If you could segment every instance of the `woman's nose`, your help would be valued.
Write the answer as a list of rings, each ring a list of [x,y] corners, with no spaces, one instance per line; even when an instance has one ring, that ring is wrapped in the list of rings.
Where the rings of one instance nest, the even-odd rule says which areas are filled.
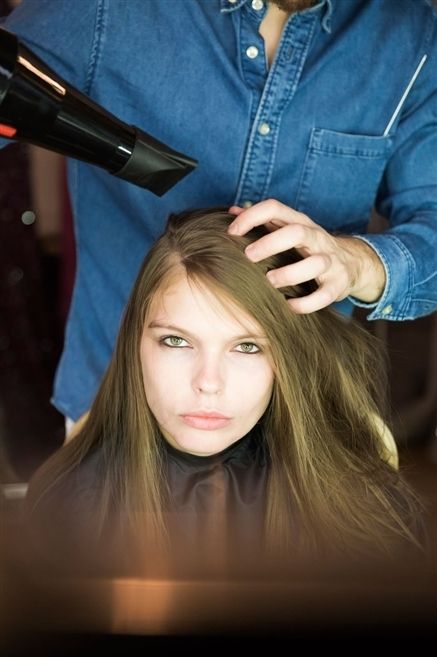
[[[223,364],[219,355],[203,355],[199,357],[193,376],[193,387],[196,392],[207,394],[218,394],[222,392],[224,387],[224,381]]]

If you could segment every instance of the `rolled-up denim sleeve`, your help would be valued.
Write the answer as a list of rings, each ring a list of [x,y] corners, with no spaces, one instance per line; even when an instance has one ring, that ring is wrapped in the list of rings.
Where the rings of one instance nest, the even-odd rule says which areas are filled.
[[[365,303],[349,296],[354,305],[370,309],[368,320],[384,319],[389,320],[407,320],[430,314],[437,309],[437,272],[436,261],[437,257],[436,230],[437,215],[431,212],[429,217],[415,217],[414,225],[408,223],[400,237],[395,230],[381,235],[376,234],[363,236],[355,235],[373,248],[382,261],[386,275],[386,285],[383,293],[377,303]]]
[[[370,310],[367,320],[379,319],[398,320],[412,319],[430,314],[437,309],[437,18],[435,14],[420,50],[417,54],[417,63],[426,54],[427,59],[404,105],[397,125],[393,128],[394,146],[380,185],[375,205],[377,212],[388,220],[389,228],[381,234],[355,235],[371,246],[382,260],[386,273],[386,284],[382,295],[376,303],[369,304],[350,297],[353,304]]]

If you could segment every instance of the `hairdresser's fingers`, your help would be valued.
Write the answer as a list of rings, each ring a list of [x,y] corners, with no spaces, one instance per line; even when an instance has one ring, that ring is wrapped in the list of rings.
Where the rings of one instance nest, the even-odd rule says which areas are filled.
[[[287,251],[292,248],[296,248],[302,256],[323,252],[325,243],[330,236],[326,233],[326,237],[320,231],[326,232],[316,226],[315,228],[296,223],[285,225],[258,239],[246,247],[245,252],[248,258],[254,262],[260,261],[275,254]]]
[[[327,285],[323,285],[314,292],[306,296],[286,300],[294,313],[298,314],[308,314],[317,311],[330,305],[338,299],[334,289]]]
[[[229,226],[228,230],[231,234],[238,235],[243,235],[255,227],[265,224],[270,228],[279,228],[293,222],[310,225],[314,223],[304,214],[296,211],[282,203],[274,199],[270,199],[258,203],[238,213],[237,217]]]
[[[245,208],[243,208],[239,206],[231,206],[228,211],[230,215],[231,214],[232,214],[236,216],[240,215],[241,213],[245,211]]]
[[[296,263],[272,270],[267,273],[267,277],[273,286],[277,288],[285,287],[291,285],[296,285],[319,277],[327,272],[331,264],[331,260],[329,256],[321,254],[317,254],[306,258]]]
[[[304,312],[312,312],[306,308],[312,306],[314,311],[324,306],[319,304],[328,305],[334,301],[339,301],[348,296],[352,296],[364,302],[375,302],[380,298],[386,283],[386,275],[384,265],[375,250],[365,242],[353,236],[332,235],[304,214],[296,211],[275,200],[268,200],[259,203],[241,212],[230,225],[228,230],[231,234],[242,235],[256,226],[264,224],[271,232],[255,241],[246,248],[246,254],[252,261],[258,261],[275,254],[295,248],[304,259],[314,255],[321,255],[330,259],[329,269],[315,277],[320,289],[313,293],[316,297],[309,301],[290,303],[298,308],[305,308]]]

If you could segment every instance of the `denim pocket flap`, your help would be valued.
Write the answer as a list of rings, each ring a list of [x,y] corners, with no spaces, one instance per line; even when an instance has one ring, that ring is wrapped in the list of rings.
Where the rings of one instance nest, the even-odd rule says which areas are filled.
[[[392,142],[391,138],[387,136],[373,136],[345,133],[319,128],[313,128],[311,135],[309,148],[314,151],[327,154],[368,158],[385,158],[390,150]]]
[[[393,141],[391,137],[377,137],[337,132],[320,128],[313,128],[311,134],[303,167],[295,205],[296,209],[306,214],[317,223],[329,230],[344,231],[348,232],[352,230],[361,232],[367,225],[386,164],[390,155]]]

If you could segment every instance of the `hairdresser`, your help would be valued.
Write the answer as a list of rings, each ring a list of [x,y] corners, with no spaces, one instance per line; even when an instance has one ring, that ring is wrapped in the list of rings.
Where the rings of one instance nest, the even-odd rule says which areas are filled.
[[[163,228],[167,214],[189,207],[227,205],[236,218],[231,230],[240,235],[256,225],[265,224],[272,232],[250,246],[246,256],[255,261],[294,247],[305,259],[267,274],[276,288],[316,279],[319,288],[306,297],[289,300],[294,313],[311,313],[331,304],[349,315],[355,305],[368,308],[368,319],[406,320],[429,314],[437,307],[435,278],[437,241],[437,91],[437,14],[428,0],[184,0],[77,0],[23,0],[3,24],[61,76],[125,122],[139,126],[173,148],[198,160],[198,167],[161,198],[75,159],[68,162],[68,176],[78,255],[78,267],[63,352],[56,375],[53,405],[69,419],[75,421],[90,407],[113,350],[121,315],[142,259]],[[366,232],[373,207],[387,222],[387,231],[377,234]]]

